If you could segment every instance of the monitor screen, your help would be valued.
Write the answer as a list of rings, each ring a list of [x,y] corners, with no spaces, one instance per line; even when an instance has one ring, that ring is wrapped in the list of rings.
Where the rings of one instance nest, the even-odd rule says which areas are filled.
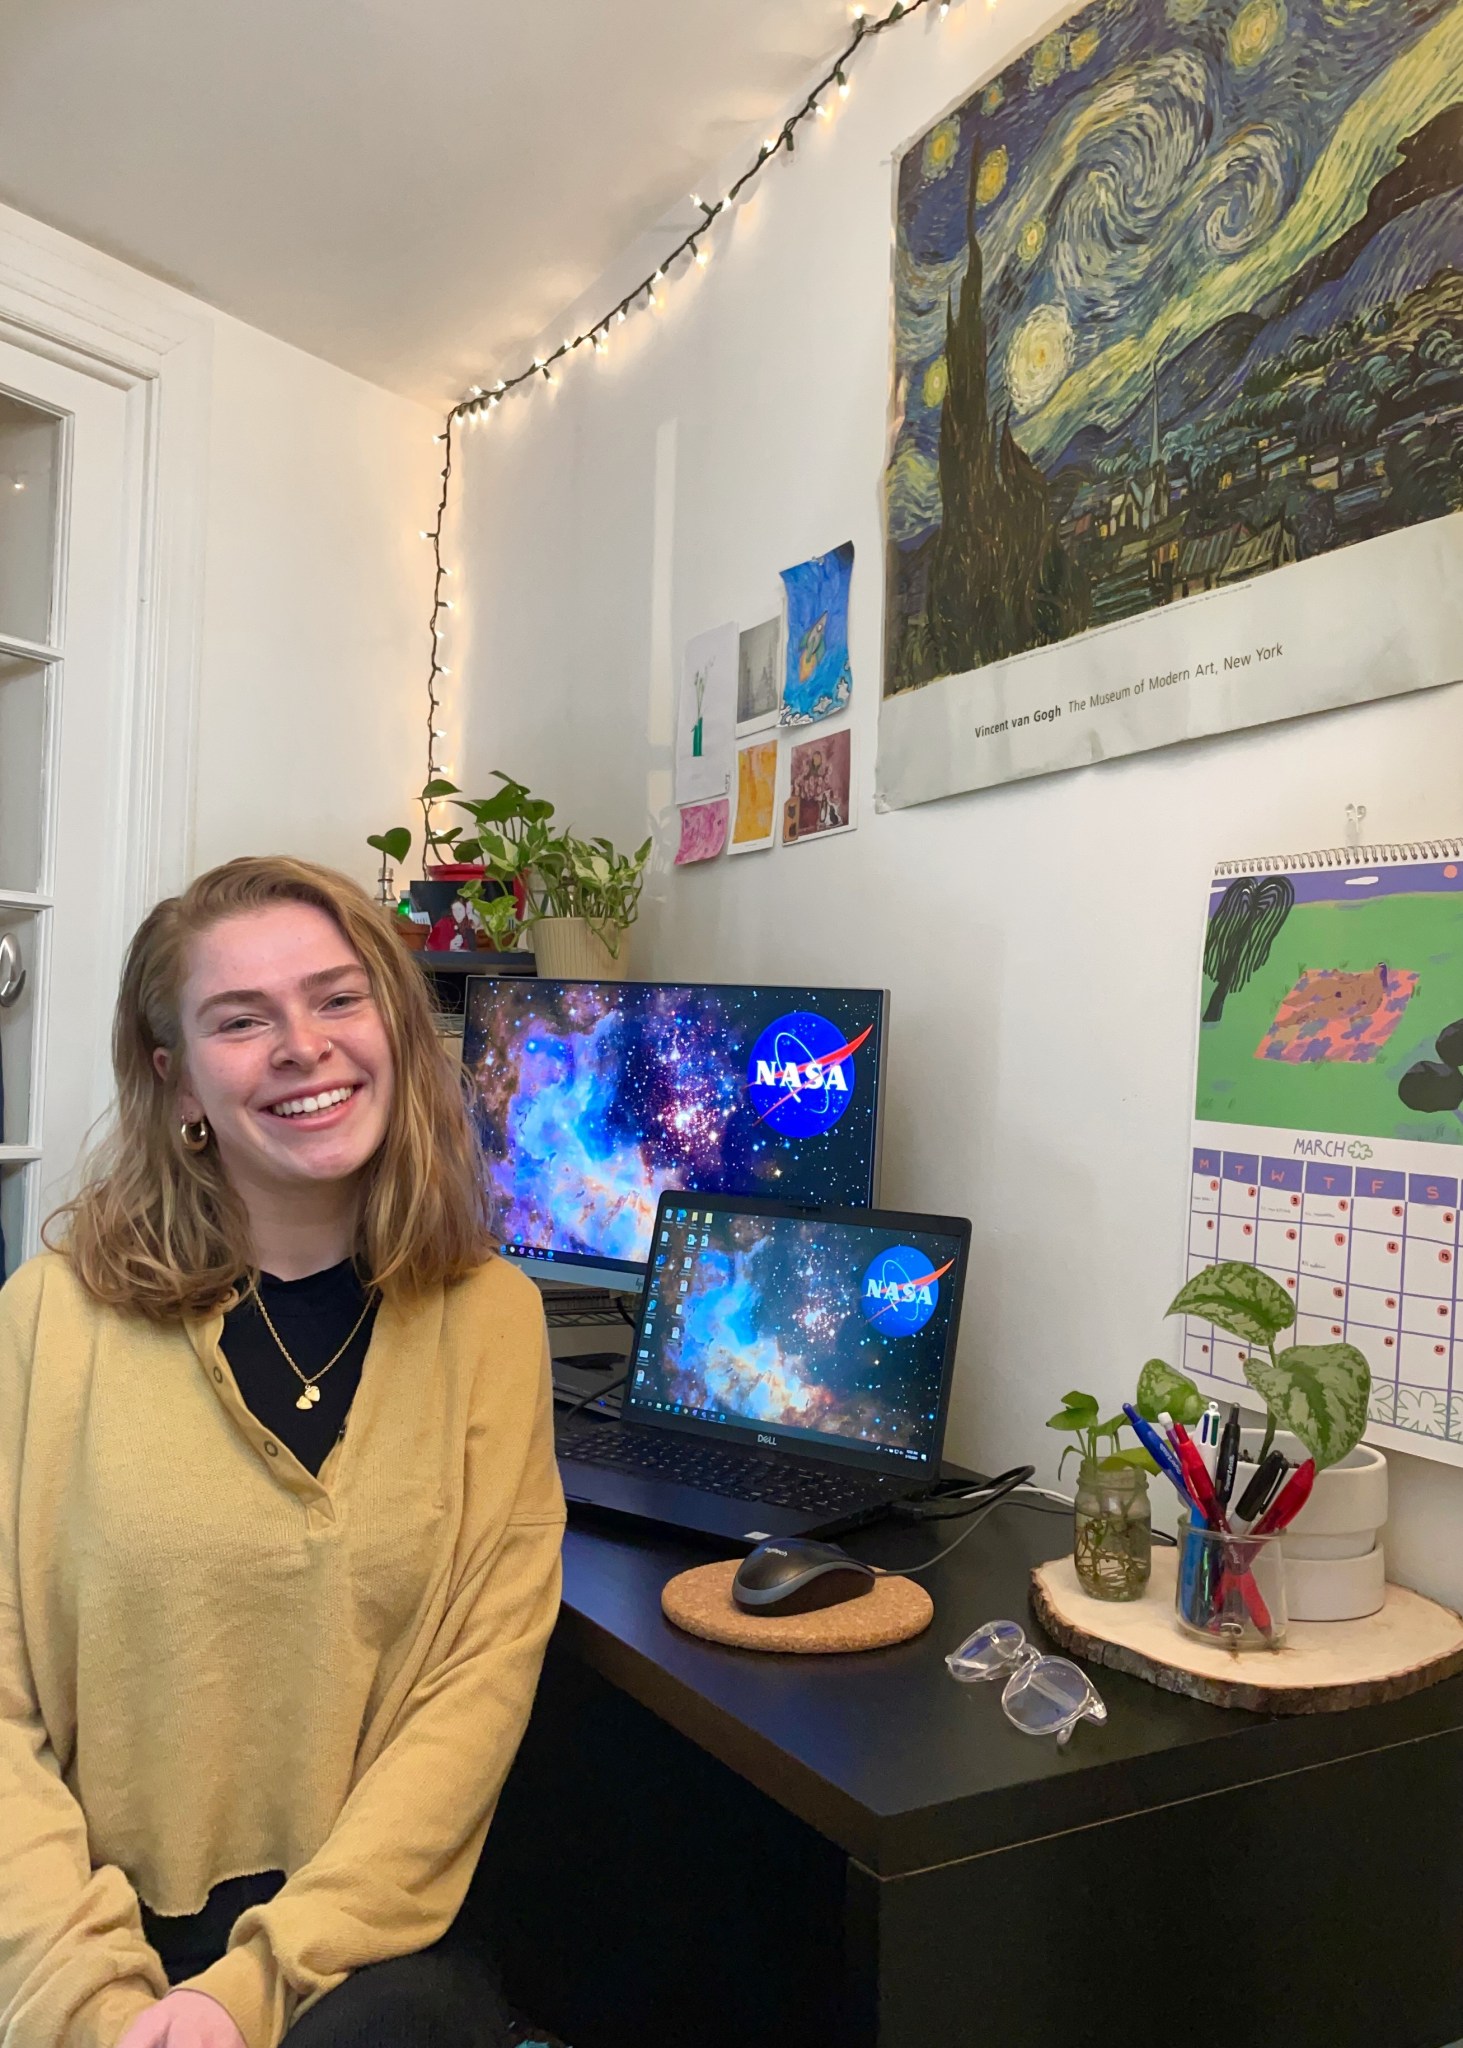
[[[870,1212],[864,1217],[787,1213],[754,1205],[706,1205],[676,1197],[661,1209],[627,1395],[627,1413],[643,1420],[731,1430],[754,1442],[876,1456],[881,1465],[927,1464],[938,1458],[968,1242],[968,1226],[957,1220]]]
[[[886,994],[882,991],[697,984],[578,982],[482,977],[469,984],[464,1043],[474,1114],[483,1150],[493,1226],[507,1255],[534,1261],[542,1276],[631,1286],[643,1278],[659,1194],[665,1189],[764,1195],[802,1204],[867,1205],[875,1199]]]

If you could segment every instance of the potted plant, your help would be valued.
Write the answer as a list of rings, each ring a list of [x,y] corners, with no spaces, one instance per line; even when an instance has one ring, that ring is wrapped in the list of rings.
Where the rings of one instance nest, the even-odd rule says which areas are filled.
[[[463,890],[500,946],[515,931],[532,933],[539,972],[554,978],[623,978],[628,966],[627,930],[635,918],[652,844],[648,838],[634,855],[620,854],[606,838],[582,839],[554,825],[555,807],[549,800],[532,796],[527,786],[496,770],[501,789],[484,799],[465,798],[450,783],[436,786],[470,817],[470,826],[451,828],[442,838],[462,861],[482,862],[482,877]],[[510,894],[505,898],[487,890],[497,884]]]
[[[1063,1408],[1048,1420],[1048,1428],[1073,1434],[1077,1440],[1064,1450],[1058,1469],[1059,1479],[1068,1457],[1078,1453],[1080,1461],[1074,1505],[1074,1566],[1082,1588],[1095,1598],[1117,1601],[1141,1598],[1151,1572],[1151,1513],[1146,1476],[1157,1468],[1141,1447],[1120,1447],[1118,1440],[1127,1423],[1121,1413],[1102,1422],[1096,1396],[1075,1390],[1063,1397]]]
[[[1318,1473],[1310,1499],[1285,1533],[1287,1607],[1292,1620],[1352,1619],[1377,1611],[1385,1595],[1385,1556],[1377,1535],[1387,1515],[1387,1458],[1361,1441],[1366,1426],[1371,1377],[1363,1352],[1347,1343],[1277,1347],[1277,1341],[1295,1322],[1296,1308],[1288,1291],[1264,1272],[1240,1261],[1212,1265],[1192,1277],[1174,1298],[1167,1313],[1194,1315],[1257,1349],[1244,1362],[1245,1377],[1266,1412],[1265,1427],[1244,1433],[1245,1454],[1262,1459],[1281,1433],[1281,1447],[1296,1460],[1313,1457]],[[1178,1419],[1196,1419],[1204,1400],[1194,1382],[1156,1359],[1145,1367],[1137,1406],[1147,1415],[1166,1407]]]

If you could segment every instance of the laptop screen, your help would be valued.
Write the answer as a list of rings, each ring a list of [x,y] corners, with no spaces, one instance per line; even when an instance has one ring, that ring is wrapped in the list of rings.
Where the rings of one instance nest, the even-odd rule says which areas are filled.
[[[970,1227],[957,1219],[895,1215],[888,1212],[795,1210],[749,1200],[664,1197],[656,1219],[650,1269],[625,1406],[626,1418],[731,1435],[753,1442],[898,1470],[938,1464]]]

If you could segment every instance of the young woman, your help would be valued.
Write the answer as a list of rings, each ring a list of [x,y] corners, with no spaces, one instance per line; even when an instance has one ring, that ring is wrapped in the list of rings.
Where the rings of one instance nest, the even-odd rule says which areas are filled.
[[[275,2048],[496,2048],[503,2027],[489,1970],[451,1928],[526,1720],[558,1598],[562,1522],[542,1315],[532,1283],[490,1253],[471,1131],[415,965],[362,893],[341,877],[297,861],[257,859],[216,868],[148,915],[129,948],[114,1025],[117,1127],[51,1252],[22,1267],[0,1296],[0,2048]]]

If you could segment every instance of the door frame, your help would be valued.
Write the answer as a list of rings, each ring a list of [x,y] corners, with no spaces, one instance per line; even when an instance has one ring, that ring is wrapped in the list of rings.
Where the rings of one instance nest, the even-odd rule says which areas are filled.
[[[115,865],[123,930],[129,933],[155,901],[181,887],[191,874],[195,816],[196,746],[201,658],[213,341],[212,321],[182,294],[8,207],[0,206],[0,338],[120,388],[128,401],[128,504],[141,508],[130,554],[137,565],[137,587],[127,593],[127,641],[120,664],[126,699],[116,844],[98,852]]]

